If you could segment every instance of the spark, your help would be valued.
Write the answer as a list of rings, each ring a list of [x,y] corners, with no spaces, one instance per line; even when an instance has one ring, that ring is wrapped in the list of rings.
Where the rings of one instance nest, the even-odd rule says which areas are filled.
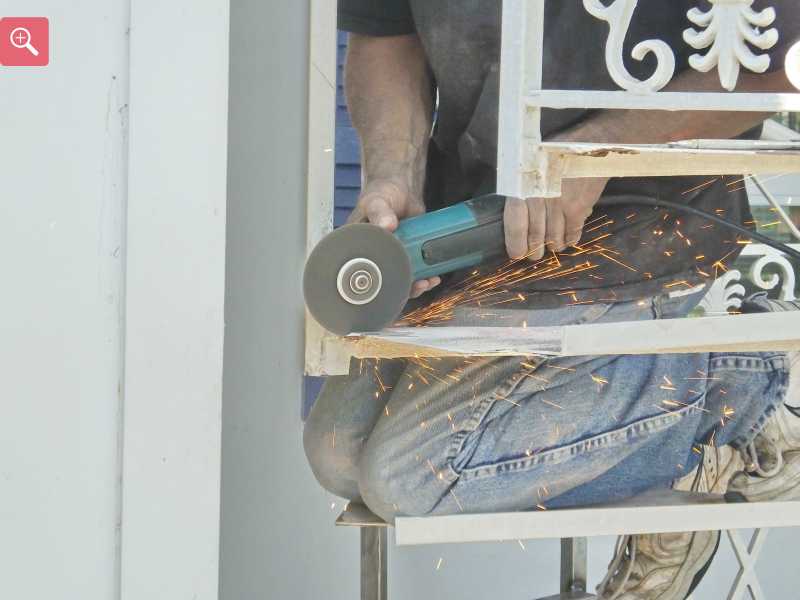
[[[571,368],[559,367],[559,366],[548,364],[546,364],[542,365],[546,368],[550,368],[565,371],[571,372],[575,372],[577,370],[573,368]]]
[[[441,557],[440,557],[435,568],[436,571],[439,571],[441,567],[443,562],[443,558]]]
[[[594,375],[595,374],[590,374],[591,379],[600,386],[602,386],[608,384],[609,382],[608,380],[602,377]]]
[[[449,492],[453,497],[454,500],[459,508],[459,509],[463,513],[464,509],[462,505],[456,496],[452,489],[450,489]]]
[[[699,185],[682,192],[682,195],[686,195],[715,183],[719,178],[714,178]]]
[[[506,397],[496,397],[498,396],[494,397],[499,400],[502,400],[510,403],[516,407],[522,406],[518,403]]]
[[[684,280],[679,280],[681,281],[677,281],[667,284],[666,283],[663,287],[668,289],[671,288],[681,285],[688,287],[693,287],[688,281]]]
[[[698,406],[692,405],[682,402],[675,400],[663,400],[662,403],[671,406],[679,406],[689,408],[693,408],[702,412],[711,414],[709,410]]]
[[[332,439],[332,448],[336,449],[335,448],[335,440],[336,432],[335,423],[333,424]]]
[[[590,233],[598,229],[615,223],[616,222],[612,219],[608,219],[608,220],[603,223],[602,223],[591,228],[587,229],[584,230],[584,233]]]
[[[727,424],[725,423],[732,420],[735,414],[735,409],[727,405],[723,405],[722,412],[720,421],[722,428]]]
[[[522,541],[518,539],[517,541],[519,545],[522,549],[524,551],[526,551],[526,548]]]
[[[541,399],[541,401],[556,408],[563,410],[563,407],[551,401],[545,399]]]

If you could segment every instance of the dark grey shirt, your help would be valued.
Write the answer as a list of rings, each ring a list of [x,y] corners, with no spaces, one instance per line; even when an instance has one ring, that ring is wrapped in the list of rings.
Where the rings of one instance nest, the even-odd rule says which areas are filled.
[[[438,89],[439,102],[429,159],[426,187],[426,204],[431,210],[495,190],[501,2],[490,0],[339,0],[339,28],[373,36],[417,33],[421,39]],[[700,218],[631,204],[611,207],[597,206],[585,229],[582,244],[608,233],[600,242],[606,251],[591,256],[596,267],[589,273],[528,282],[508,292],[524,292],[530,306],[555,306],[567,302],[630,300],[696,285],[709,279],[734,260],[743,247],[740,235]],[[617,90],[607,71],[603,52],[609,25],[589,15],[580,0],[549,0],[546,4],[544,88]],[[689,204],[740,224],[753,225],[742,177],[705,177],[622,178],[611,180],[604,194],[608,196],[642,195]],[[652,38],[664,40],[675,50],[678,72],[688,69],[688,56],[695,51],[682,41],[682,31],[691,25],[685,13],[694,6],[708,9],[706,0],[641,0],[626,39],[626,68],[637,78],[646,79],[656,66],[651,55],[641,62],[629,58],[634,44]],[[795,0],[756,0],[754,7],[776,6],[781,40],[771,51],[773,69],[780,68],[787,49],[800,37],[800,8],[795,8]],[[545,139],[591,116],[589,110],[544,110],[541,129]],[[588,259],[585,255],[560,257],[566,268]],[[457,285],[463,276],[456,273],[447,286]],[[489,271],[498,265],[485,265]]]

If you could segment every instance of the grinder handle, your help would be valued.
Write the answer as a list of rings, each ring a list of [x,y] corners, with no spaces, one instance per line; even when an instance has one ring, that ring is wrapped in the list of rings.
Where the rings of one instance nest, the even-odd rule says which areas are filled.
[[[415,280],[448,273],[480,264],[492,258],[506,256],[503,221],[505,197],[493,194],[484,196],[403,221],[395,233],[404,245],[410,259]]]

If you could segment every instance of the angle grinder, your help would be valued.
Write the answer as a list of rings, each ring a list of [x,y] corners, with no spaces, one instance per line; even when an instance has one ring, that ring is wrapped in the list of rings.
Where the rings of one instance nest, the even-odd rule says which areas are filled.
[[[402,221],[394,234],[370,224],[352,224],[339,228],[324,238],[310,254],[304,273],[304,293],[308,310],[323,327],[338,335],[379,330],[397,320],[407,302],[413,281],[448,273],[480,264],[494,258],[506,255],[503,220],[505,196],[491,194]],[[763,234],[686,204],[658,198],[626,194],[618,196],[603,196],[597,206],[638,205],[671,210],[700,217],[736,232],[748,239],[773,247],[794,260],[800,261],[800,251]]]
[[[493,194],[484,196],[402,221],[395,232],[391,233],[374,225],[364,223],[345,225],[326,236],[310,254],[304,272],[304,294],[308,310],[322,326],[338,335],[379,330],[397,320],[406,303],[414,281],[448,273],[477,265],[506,253],[503,228],[504,196]]]

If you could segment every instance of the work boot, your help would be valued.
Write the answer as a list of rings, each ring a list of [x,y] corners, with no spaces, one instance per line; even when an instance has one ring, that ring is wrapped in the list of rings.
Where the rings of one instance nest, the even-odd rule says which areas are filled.
[[[793,352],[786,355],[790,365],[789,386],[785,401],[768,420],[764,428],[751,443],[741,449],[745,465],[744,471],[735,475],[730,482],[728,490],[728,497],[739,497],[751,502],[771,500],[800,500],[800,409],[796,408],[800,405],[800,352]]]
[[[618,541],[615,556],[610,564],[608,574],[598,588],[598,598],[602,600],[685,600],[697,586],[710,565],[718,547],[720,539],[720,531],[701,531],[625,536]],[[705,446],[703,454],[703,460],[695,471],[676,482],[673,488],[679,490],[718,493],[724,492],[731,477],[744,467],[739,453],[729,447],[716,448]]]

